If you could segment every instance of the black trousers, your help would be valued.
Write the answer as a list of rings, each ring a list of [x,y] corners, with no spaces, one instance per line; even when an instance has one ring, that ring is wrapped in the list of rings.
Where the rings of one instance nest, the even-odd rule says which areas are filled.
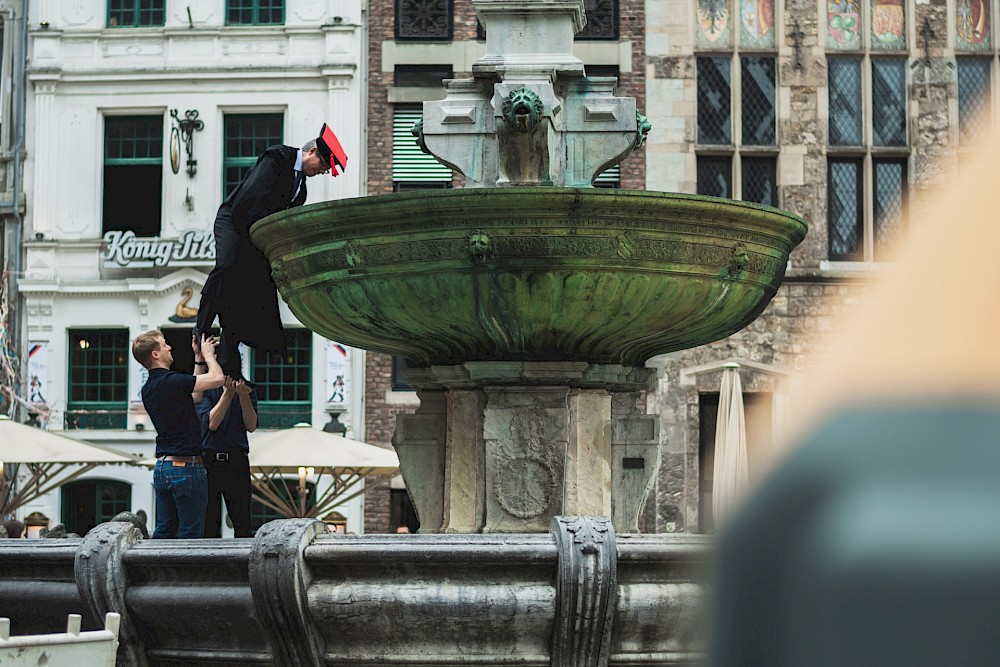
[[[252,537],[250,512],[251,498],[251,485],[248,455],[240,450],[229,454],[229,460],[224,462],[216,461],[213,452],[205,452],[203,458],[208,480],[208,500],[206,508],[205,538],[216,538],[221,536],[222,502],[224,497],[227,512],[233,524],[235,537]]]

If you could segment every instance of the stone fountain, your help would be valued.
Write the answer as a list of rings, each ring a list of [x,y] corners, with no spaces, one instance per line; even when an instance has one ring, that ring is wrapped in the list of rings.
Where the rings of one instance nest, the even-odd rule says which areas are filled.
[[[639,410],[640,393],[650,388],[656,371],[643,367],[649,357],[718,340],[743,328],[765,308],[782,280],[790,250],[805,236],[805,222],[789,213],[764,206],[698,196],[592,188],[593,179],[639,147],[650,127],[631,99],[614,96],[615,78],[586,78],[583,63],[572,54],[573,38],[586,21],[582,0],[472,0],[487,33],[486,55],[473,64],[473,79],[446,80],[446,99],[424,103],[423,118],[413,130],[422,148],[465,176],[465,189],[405,193],[323,203],[277,214],[255,225],[251,238],[269,256],[281,295],[304,324],[328,338],[405,357],[415,366],[406,375],[422,402],[416,414],[398,416],[394,442],[406,484],[425,532],[514,533],[546,531],[556,515],[608,516],[619,531],[635,532],[659,463],[659,418]]]
[[[707,544],[702,536],[637,534],[638,520],[659,466],[659,418],[640,410],[641,393],[650,389],[654,371],[643,366],[648,357],[717,340],[747,325],[766,307],[782,280],[789,252],[806,234],[802,219],[770,207],[688,195],[593,189],[591,180],[639,146],[649,128],[631,100],[613,95],[614,79],[585,77],[583,63],[572,55],[573,36],[584,24],[583,0],[472,0],[487,31],[487,54],[473,65],[473,79],[448,81],[445,100],[426,103],[416,140],[466,177],[465,189],[395,194],[311,205],[266,218],[252,228],[252,239],[267,255],[282,295],[301,322],[332,340],[404,356],[414,363],[408,377],[422,401],[416,414],[398,417],[394,444],[421,523],[420,535],[328,535],[318,521],[297,519],[266,523],[252,540],[146,540],[131,523],[103,523],[81,540],[0,540],[0,616],[11,617],[13,634],[59,632],[68,613],[84,614],[86,630],[101,628],[107,611],[122,615],[118,665],[493,665],[580,666],[694,664],[700,659],[700,608]]]

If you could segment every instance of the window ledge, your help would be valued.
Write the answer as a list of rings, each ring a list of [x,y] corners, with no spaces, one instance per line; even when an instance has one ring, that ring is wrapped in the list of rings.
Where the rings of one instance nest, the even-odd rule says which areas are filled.
[[[387,390],[385,394],[385,402],[390,405],[416,406],[420,406],[420,400],[415,391],[399,391]]]
[[[860,261],[846,261],[820,260],[820,269],[824,271],[832,271],[850,273],[873,272],[878,272],[890,270],[894,268],[897,264],[890,262]]]

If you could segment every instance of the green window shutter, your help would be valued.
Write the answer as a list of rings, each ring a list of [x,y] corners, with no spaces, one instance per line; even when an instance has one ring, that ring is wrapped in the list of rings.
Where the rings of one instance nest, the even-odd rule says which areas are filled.
[[[421,183],[446,182],[450,183],[452,179],[452,169],[438,162],[433,156],[422,152],[411,132],[412,127],[420,120],[422,111],[419,106],[398,107],[394,110],[393,125],[393,148],[392,161],[394,182],[416,182]]]
[[[594,183],[596,187],[613,188],[618,188],[620,185],[620,179],[621,169],[620,164],[611,167],[600,173],[595,180]]]

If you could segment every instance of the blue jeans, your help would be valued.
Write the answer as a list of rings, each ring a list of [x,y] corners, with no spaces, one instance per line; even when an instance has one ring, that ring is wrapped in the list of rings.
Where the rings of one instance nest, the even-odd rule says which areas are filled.
[[[186,462],[182,467],[170,461],[157,460],[154,470],[153,482],[156,505],[156,527],[153,535],[153,539],[172,538],[188,539],[204,537],[207,496],[207,475],[203,464]]]

